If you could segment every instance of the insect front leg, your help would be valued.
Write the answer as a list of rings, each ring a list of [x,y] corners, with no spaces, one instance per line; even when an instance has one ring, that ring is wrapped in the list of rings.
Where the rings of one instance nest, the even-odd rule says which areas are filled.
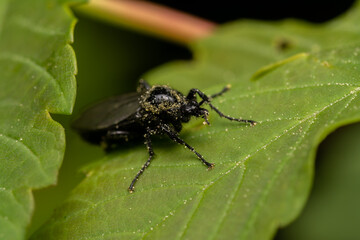
[[[164,124],[162,124],[161,127],[162,131],[168,135],[170,139],[171,139],[177,143],[181,144],[185,146],[191,151],[197,155],[197,156],[202,162],[204,164],[210,169],[214,167],[215,164],[207,162],[200,153],[199,153],[191,146],[179,137],[177,133],[171,129],[168,125]]]
[[[145,137],[145,144],[147,148],[149,155],[148,159],[137,174],[136,175],[132,181],[128,189],[131,194],[134,190],[134,186],[139,177],[140,177],[147,167],[149,166],[154,155],[154,150],[153,152],[152,144],[151,140],[150,135],[149,133],[146,133],[144,137]]]
[[[227,119],[233,121],[248,123],[252,126],[256,125],[256,121],[252,120],[249,120],[237,118],[232,117],[224,114],[210,103],[211,102],[208,102],[209,106],[215,111],[216,111],[219,116]]]
[[[231,86],[229,83],[228,85],[223,88],[220,92],[214,94],[209,97],[204,93],[198,89],[191,89],[188,95],[187,94],[187,99],[190,100],[195,100],[195,94],[198,94],[202,100],[199,104],[199,106],[200,106],[205,103],[210,103],[210,102],[212,99],[222,95],[223,94],[229,90]]]
[[[208,96],[204,93],[198,89],[197,89],[194,88],[190,90],[186,98],[191,101],[195,101],[196,99],[196,94],[197,94],[204,100],[201,102],[209,102],[210,100]]]
[[[207,103],[219,116],[227,119],[233,121],[243,122],[248,123],[252,126],[256,125],[256,121],[237,118],[231,117],[227,115],[224,114],[214,106],[213,106],[210,101],[212,99],[210,98],[201,91],[198,89],[191,89],[187,97],[189,100],[193,98],[195,98],[195,94],[198,94],[202,99],[202,101],[198,104],[201,105],[204,103]],[[213,98],[221,95],[230,89],[230,86],[228,85],[221,91],[211,96]]]
[[[231,86],[229,83],[227,86],[226,86],[219,92],[211,95],[209,100],[213,100],[212,99],[222,95],[223,94],[229,90]],[[205,103],[205,100],[202,100],[199,104],[200,106]]]

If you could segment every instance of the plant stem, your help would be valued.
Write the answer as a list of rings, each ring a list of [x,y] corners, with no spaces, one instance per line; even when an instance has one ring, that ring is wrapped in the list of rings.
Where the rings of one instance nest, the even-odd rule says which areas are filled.
[[[122,0],[90,0],[88,4],[81,5],[75,7],[75,10],[90,15],[117,25],[123,25],[155,35],[170,40],[183,44],[188,44],[196,40],[209,36],[216,27],[216,24],[206,20],[162,6],[149,2],[144,1]]]

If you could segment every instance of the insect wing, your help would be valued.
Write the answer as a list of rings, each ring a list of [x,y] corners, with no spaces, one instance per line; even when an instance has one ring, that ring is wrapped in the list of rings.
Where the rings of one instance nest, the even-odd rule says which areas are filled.
[[[140,93],[129,93],[123,95],[115,96],[102,101],[94,105],[83,112],[80,117],[75,120],[72,125],[73,128],[81,131],[81,130],[85,131],[100,130],[108,128],[125,120],[136,113],[140,106],[139,101]]]

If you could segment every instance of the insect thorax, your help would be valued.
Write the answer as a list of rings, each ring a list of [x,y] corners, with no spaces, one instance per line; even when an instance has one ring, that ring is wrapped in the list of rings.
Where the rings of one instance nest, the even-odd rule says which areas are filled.
[[[180,114],[180,110],[183,104],[186,104],[187,101],[185,97],[179,92],[166,86],[154,86],[142,95],[140,99],[140,104],[145,112],[161,117],[162,116],[166,117],[177,118],[177,115]]]

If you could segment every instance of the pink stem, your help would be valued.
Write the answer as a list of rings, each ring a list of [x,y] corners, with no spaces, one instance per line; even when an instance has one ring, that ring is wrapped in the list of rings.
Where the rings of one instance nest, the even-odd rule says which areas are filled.
[[[148,32],[148,33],[152,34],[181,43],[187,44],[210,35],[216,27],[216,24],[206,20],[162,6],[150,2],[135,0],[90,0],[89,4],[83,5],[77,8],[79,10],[88,14],[95,15],[98,17],[117,24],[125,25]]]

